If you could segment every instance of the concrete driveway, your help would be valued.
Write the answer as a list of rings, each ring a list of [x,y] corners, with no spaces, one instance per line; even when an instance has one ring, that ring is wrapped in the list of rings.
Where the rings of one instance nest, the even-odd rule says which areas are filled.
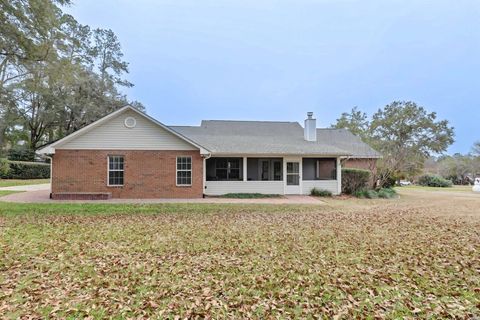
[[[52,200],[49,198],[50,190],[50,184],[44,184],[40,185],[35,185],[12,187],[8,187],[0,188],[0,190],[23,191],[23,192],[11,194],[6,196],[0,197],[0,201],[6,202],[23,203],[122,203],[126,204],[133,203],[145,204],[164,203],[227,203],[250,204],[304,204],[321,205],[326,203],[320,199],[315,197],[300,195],[290,195],[277,198],[244,199],[222,198],[217,198],[213,197],[190,199],[121,199],[99,200]]]

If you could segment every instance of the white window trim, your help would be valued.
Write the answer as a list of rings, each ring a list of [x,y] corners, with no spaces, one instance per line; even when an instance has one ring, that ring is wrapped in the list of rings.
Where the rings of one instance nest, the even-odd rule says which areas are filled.
[[[122,155],[108,155],[107,158],[107,187],[123,187],[125,182],[125,157]],[[109,167],[111,157],[123,157],[123,161],[124,169],[122,170],[110,170],[110,165]],[[110,184],[110,171],[114,171],[117,172],[122,171],[124,176],[123,177],[123,184],[113,184],[115,185]]]
[[[193,178],[193,161],[192,156],[177,156],[176,159],[175,173],[176,172],[175,178],[175,182],[177,187],[190,187],[192,186]],[[178,173],[179,171],[183,171],[187,172],[190,171],[190,184],[178,184]],[[178,169],[178,159],[180,158],[190,158],[190,162],[191,166],[190,170],[180,169]]]

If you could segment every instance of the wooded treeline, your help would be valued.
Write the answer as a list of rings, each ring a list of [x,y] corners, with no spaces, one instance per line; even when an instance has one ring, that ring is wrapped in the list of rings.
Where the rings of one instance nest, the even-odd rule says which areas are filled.
[[[128,63],[123,60],[123,55],[119,41],[112,30],[93,29],[76,21],[74,17],[63,12],[62,7],[70,5],[70,0],[0,0],[0,147],[4,150],[8,148],[18,148],[21,143],[24,148],[34,151],[44,144],[62,137],[127,104],[143,109],[139,102],[129,101],[121,89],[133,86],[125,77],[128,72]]]
[[[356,107],[349,112],[343,113],[332,126],[336,128],[347,128],[382,154],[383,158],[379,160],[377,169],[374,173],[376,179],[383,186],[388,186],[401,179],[415,180],[421,174],[430,173],[442,176],[458,184],[472,182],[474,177],[480,174],[480,141],[474,145],[471,152],[465,155],[457,154],[451,156],[443,154],[454,141],[454,128],[450,126],[448,120],[440,120],[435,112],[430,113],[423,107],[411,101],[395,101],[382,108],[370,116]]]
[[[449,124],[447,120],[438,120],[436,113],[429,113],[425,108],[410,101],[396,101],[379,109],[370,117],[356,107],[349,112],[343,113],[332,127],[348,129],[382,154],[383,158],[379,160],[377,169],[374,173],[376,179],[381,186],[387,186],[403,178],[410,178],[422,173],[425,161],[433,155],[443,153],[454,141],[454,129]]]
[[[475,177],[480,176],[480,141],[475,143],[470,153],[464,154],[457,153],[453,155],[441,155],[443,156],[428,159],[425,166],[425,172],[428,173],[438,175],[450,180],[455,184],[462,185],[473,184]]]

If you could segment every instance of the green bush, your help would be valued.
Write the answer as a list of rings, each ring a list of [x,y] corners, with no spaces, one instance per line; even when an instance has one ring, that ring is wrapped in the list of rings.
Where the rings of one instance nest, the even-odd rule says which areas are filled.
[[[362,198],[372,199],[376,199],[379,197],[377,192],[375,190],[369,189],[363,189],[356,191],[354,194],[355,197]]]
[[[452,187],[453,184],[451,180],[448,180],[436,175],[424,175],[419,178],[418,182],[421,186],[436,187]]]
[[[0,178],[5,179],[45,179],[50,177],[50,165],[45,163],[31,162],[12,161],[8,161],[9,169],[7,172],[0,172]]]
[[[313,188],[312,190],[311,188],[310,194],[311,196],[324,197],[330,197],[332,196],[332,192],[328,190],[322,189]]]
[[[9,163],[7,159],[0,159],[0,176],[8,175],[8,174],[10,171],[10,167]]]
[[[388,199],[397,197],[397,193],[394,189],[390,188],[382,188],[377,191],[378,195],[379,198],[383,198]]]
[[[28,149],[25,147],[15,147],[9,150],[8,151],[8,160],[15,161],[34,161],[35,157],[35,151]]]
[[[393,176],[386,178],[386,179],[383,183],[382,187],[385,188],[392,188],[397,184],[395,183],[399,180],[401,180],[395,176]]]
[[[359,169],[344,168],[342,171],[342,192],[346,194],[355,194],[356,192],[367,188],[370,178],[370,171],[366,170]]]
[[[378,198],[387,199],[398,197],[397,196],[397,194],[395,190],[390,188],[383,188],[378,190],[366,189],[359,190],[354,193],[354,197],[355,196],[359,198],[376,199]]]

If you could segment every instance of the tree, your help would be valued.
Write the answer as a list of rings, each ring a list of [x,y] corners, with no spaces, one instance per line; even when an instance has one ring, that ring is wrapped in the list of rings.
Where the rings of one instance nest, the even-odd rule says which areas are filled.
[[[368,139],[368,132],[370,124],[367,114],[358,110],[358,107],[353,107],[350,113],[345,112],[341,114],[340,118],[336,120],[337,122],[331,127],[339,129],[347,129],[354,134],[364,139]]]
[[[15,145],[20,137],[26,137],[30,150],[35,150],[42,144],[64,136],[127,104],[132,104],[143,110],[141,103],[128,101],[126,95],[121,93],[120,88],[133,86],[123,77],[128,71],[128,64],[123,59],[123,54],[117,37],[111,30],[95,29],[80,24],[70,15],[63,13],[60,6],[70,4],[70,0],[0,0],[0,21],[2,25],[0,32],[0,140],[2,148]]]
[[[471,174],[473,167],[473,158],[469,155],[464,155],[457,153],[452,156],[447,156],[443,157],[438,161],[440,169],[440,173],[443,177],[452,181],[456,184],[467,184],[469,181],[469,175]]]
[[[472,151],[473,155],[480,157],[480,141],[477,141],[472,148]]]
[[[429,113],[422,107],[413,102],[408,102],[395,101],[376,112],[369,121],[367,115],[354,108],[350,114],[342,114],[333,127],[340,127],[347,128],[361,136],[377,150],[382,153],[383,157],[379,162],[376,177],[382,185],[394,177],[399,178],[405,176],[414,176],[420,173],[426,159],[432,155],[441,154],[453,143],[454,132],[447,120],[437,120],[436,113]]]
[[[373,146],[383,153],[384,157],[379,171],[381,174],[380,178],[381,182],[393,175],[405,173],[412,175],[419,173],[423,167],[424,160],[434,154],[440,154],[445,151],[454,141],[454,128],[450,127],[447,120],[437,120],[436,112],[428,113],[424,108],[419,106],[413,102],[402,102],[396,101],[379,110],[373,115],[369,130],[369,134]]]
[[[0,97],[2,145],[13,141],[4,141],[8,136],[6,132],[16,130],[24,124],[19,124],[19,118],[24,114],[19,110],[20,100],[34,100],[34,97],[21,90],[21,84],[32,84],[30,80],[36,78],[32,72],[35,65],[40,65],[55,57],[54,44],[63,36],[58,32],[51,32],[58,29],[61,24],[61,11],[56,4],[68,4],[68,1],[33,0],[29,1],[21,0],[0,0],[0,21],[3,25],[0,29]]]
[[[474,178],[478,176],[480,176],[480,141],[477,141],[472,148],[472,164],[471,168],[472,174],[472,178]]]

